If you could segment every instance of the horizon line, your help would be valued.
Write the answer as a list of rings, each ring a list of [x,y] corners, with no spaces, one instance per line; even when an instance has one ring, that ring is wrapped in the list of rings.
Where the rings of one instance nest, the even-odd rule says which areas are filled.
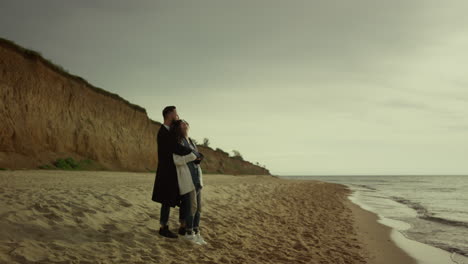
[[[328,176],[468,176],[468,174],[323,174],[319,175],[274,175],[272,176],[289,177],[309,177]]]

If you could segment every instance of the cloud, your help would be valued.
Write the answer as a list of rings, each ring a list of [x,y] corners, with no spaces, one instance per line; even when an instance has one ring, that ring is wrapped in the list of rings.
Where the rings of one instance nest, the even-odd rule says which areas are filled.
[[[394,100],[389,100],[384,102],[382,105],[387,107],[401,109],[406,110],[410,109],[421,110],[428,110],[432,111],[435,110],[435,109],[423,103],[410,102],[410,101],[399,99],[392,99]]]
[[[0,35],[40,52],[73,73],[80,75],[94,84],[115,93],[146,108],[151,118],[160,120],[162,106],[176,104],[182,115],[191,122],[193,136],[198,139],[209,137],[215,146],[226,150],[239,149],[246,159],[266,164],[274,173],[395,173],[413,171],[423,173],[437,170],[457,173],[468,169],[460,154],[468,147],[466,140],[460,136],[466,127],[468,93],[466,71],[468,58],[466,30],[468,18],[465,14],[468,2],[456,0],[442,3],[434,0],[356,1],[333,0],[325,1],[240,0],[236,1],[202,0],[198,1],[71,1],[47,0],[41,1],[11,0],[0,3]],[[424,165],[433,163],[436,156],[439,168]],[[445,155],[428,154],[425,146],[432,148],[431,152]]]

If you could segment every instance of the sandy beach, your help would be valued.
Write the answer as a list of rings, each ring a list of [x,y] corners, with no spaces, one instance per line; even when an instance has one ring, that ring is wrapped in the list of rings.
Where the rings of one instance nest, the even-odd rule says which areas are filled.
[[[193,245],[180,239],[169,239],[158,236],[160,204],[150,201],[154,180],[154,173],[70,171],[0,171],[0,263],[323,263],[375,263],[416,263],[390,240],[390,229],[376,222],[377,217],[353,204],[347,198],[349,191],[341,185],[305,180],[288,180],[267,176],[248,176],[204,175],[205,186],[202,192],[204,205],[201,222],[202,233],[209,245],[201,246]],[[178,208],[171,211],[170,229],[177,230]]]

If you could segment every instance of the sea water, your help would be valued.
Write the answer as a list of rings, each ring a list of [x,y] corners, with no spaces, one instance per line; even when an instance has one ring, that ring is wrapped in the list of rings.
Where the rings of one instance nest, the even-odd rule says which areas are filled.
[[[407,224],[407,228],[397,228],[404,237],[447,251],[449,258],[446,263],[468,263],[468,176],[382,176],[297,176],[293,178],[311,179],[347,185],[353,191],[352,200],[366,209],[371,210],[389,223],[396,221]]]

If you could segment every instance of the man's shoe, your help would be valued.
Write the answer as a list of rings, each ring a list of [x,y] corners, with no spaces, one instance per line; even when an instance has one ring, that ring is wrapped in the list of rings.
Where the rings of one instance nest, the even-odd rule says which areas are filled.
[[[164,237],[171,238],[176,238],[178,237],[177,234],[175,234],[168,229],[170,228],[166,225],[165,227],[161,227],[159,230],[159,234]]]
[[[183,234],[184,236],[186,232],[186,228],[184,227],[179,227],[178,234],[183,236]]]

